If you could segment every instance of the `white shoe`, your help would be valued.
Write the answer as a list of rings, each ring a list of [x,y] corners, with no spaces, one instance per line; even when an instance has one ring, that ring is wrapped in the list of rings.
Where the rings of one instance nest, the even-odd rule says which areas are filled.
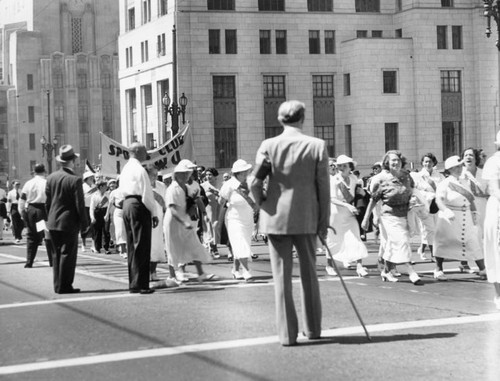
[[[253,277],[251,273],[247,270],[244,270],[242,273],[243,278],[247,281],[249,281],[253,279]]]
[[[421,279],[416,272],[412,272],[414,273],[409,274],[410,281],[415,285],[422,285],[423,283]]]
[[[393,276],[398,278],[401,277],[401,273],[395,268],[391,270],[391,272]]]
[[[360,265],[361,266],[358,266],[356,270],[358,277],[366,277],[368,274],[367,269],[364,267]]]
[[[381,277],[383,282],[387,281],[390,282],[398,282],[398,279],[390,272],[385,272],[385,270],[381,272]]]
[[[433,276],[434,278],[435,279],[439,281],[447,281],[448,279],[445,275],[443,271],[439,270],[434,270]]]
[[[179,271],[177,272],[176,273],[176,277],[177,281],[182,283],[183,282],[187,282],[189,281],[189,277],[184,273]]]
[[[16,239],[15,242],[16,244],[20,244],[21,242],[21,240],[20,239]]]
[[[418,255],[419,253],[420,258],[422,261],[426,261],[428,260],[427,257],[426,257],[424,252],[423,252],[421,247],[420,246],[417,250]]]
[[[335,270],[332,266],[326,266],[325,269],[328,275],[333,276],[337,276],[337,274]]]
[[[241,271],[237,271],[233,269],[232,268],[231,273],[233,277],[233,279],[239,280],[244,279],[243,275],[239,272]]]

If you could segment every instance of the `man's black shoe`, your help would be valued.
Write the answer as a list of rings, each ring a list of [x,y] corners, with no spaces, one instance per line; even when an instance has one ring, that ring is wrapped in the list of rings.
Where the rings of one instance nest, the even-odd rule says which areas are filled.
[[[66,294],[79,293],[81,290],[78,288],[70,288],[72,289],[63,290],[59,291],[59,294]]]

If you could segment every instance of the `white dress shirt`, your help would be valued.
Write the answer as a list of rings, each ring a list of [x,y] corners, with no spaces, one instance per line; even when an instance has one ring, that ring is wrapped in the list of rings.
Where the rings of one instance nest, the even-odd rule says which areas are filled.
[[[120,175],[120,184],[119,188],[124,198],[131,196],[141,196],[142,202],[151,213],[152,217],[157,217],[155,213],[155,201],[150,180],[146,171],[142,166],[139,160],[135,158],[130,158],[123,168],[123,169]]]
[[[21,196],[19,202],[19,210],[27,209],[29,204],[44,203],[46,202],[46,195],[45,191],[46,187],[46,180],[44,176],[39,175],[35,175],[31,180],[27,181],[23,187],[21,192]]]

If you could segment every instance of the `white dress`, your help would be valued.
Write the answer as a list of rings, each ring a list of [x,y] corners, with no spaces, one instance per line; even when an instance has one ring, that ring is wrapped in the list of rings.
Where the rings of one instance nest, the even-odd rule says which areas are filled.
[[[152,228],[151,243],[151,262],[166,262],[165,243],[164,239],[163,226],[163,222],[164,214],[162,205],[156,200],[157,194],[165,201],[166,191],[166,186],[162,182],[156,181],[155,186],[152,191],[156,193],[155,198],[155,210],[159,220],[158,226]]]
[[[254,226],[253,215],[253,209],[245,199],[236,191],[241,184],[236,178],[233,177],[224,183],[220,191],[220,196],[227,200],[227,209],[225,219],[228,235],[235,259],[247,258],[251,258],[251,238]]]
[[[496,197],[490,196],[487,203],[484,224],[484,256],[488,282],[493,283],[500,283],[500,203]],[[483,169],[482,178],[488,182],[489,180],[500,181],[500,152],[496,152],[492,157],[488,159]]]
[[[123,198],[119,189],[116,189],[111,192],[109,197],[111,202],[114,204],[113,217],[113,221],[115,236],[115,244],[120,245],[127,244],[125,227],[123,219],[123,212],[122,208],[121,208],[116,205],[122,204]]]
[[[165,235],[166,248],[169,264],[176,266],[189,263],[194,260],[205,261],[210,259],[199,239],[196,232],[197,221],[192,221],[193,229],[187,229],[176,219],[172,216],[171,205],[176,205],[180,217],[185,221],[189,219],[186,210],[186,194],[180,185],[174,180],[171,185],[167,188],[166,197],[166,202],[167,210],[165,214],[163,230]]]
[[[329,224],[335,229],[336,234],[329,228],[327,238],[327,245],[333,258],[338,261],[347,262],[352,262],[367,257],[368,253],[367,249],[360,237],[360,229],[356,218],[346,206],[340,204],[347,201],[345,195],[342,191],[347,192],[354,198],[357,179],[354,175],[349,175],[349,186],[345,181],[340,173],[330,177],[331,210]]]
[[[468,191],[471,196],[472,194],[466,182],[458,180],[450,175],[438,185],[436,195],[444,198],[446,207],[450,209],[454,214],[454,220],[447,219],[443,211],[439,211],[437,214],[436,233],[434,243],[434,253],[435,257],[458,260],[478,260],[483,258],[482,248],[480,242],[478,230],[479,226],[474,224],[471,209],[471,204],[468,198],[462,195]]]

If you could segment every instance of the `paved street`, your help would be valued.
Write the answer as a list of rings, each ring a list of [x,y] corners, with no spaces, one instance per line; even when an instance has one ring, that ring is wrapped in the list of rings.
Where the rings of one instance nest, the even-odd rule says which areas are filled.
[[[300,380],[304,379],[355,380],[500,380],[500,316],[493,305],[493,287],[472,274],[459,274],[456,262],[444,263],[450,281],[441,284],[432,279],[432,264],[417,261],[416,268],[424,279],[424,286],[412,286],[401,265],[402,278],[397,284],[382,283],[376,268],[376,246],[372,239],[368,243],[370,257],[366,262],[370,276],[358,279],[352,270],[342,270],[344,278],[372,338],[372,342],[368,342],[338,278],[327,276],[324,270],[325,256],[318,255],[318,272],[320,276],[323,307],[323,338],[314,342],[301,337],[298,347],[280,347],[275,335],[272,281],[267,247],[262,241],[254,243],[253,249],[260,257],[250,264],[256,279],[252,284],[230,279],[231,264],[225,259],[226,251],[222,249],[223,258],[204,265],[205,271],[218,275],[218,281],[201,284],[193,281],[179,288],[160,288],[152,295],[128,294],[126,261],[117,255],[79,253],[75,285],[83,290],[77,295],[57,295],[52,292],[51,273],[43,248],[33,269],[24,269],[25,244],[14,245],[11,235],[7,234],[0,248],[0,300],[1,332],[0,379],[5,380],[260,380]],[[296,268],[296,304],[300,307],[299,275]],[[165,265],[160,265],[158,275],[165,280],[168,274]]]

